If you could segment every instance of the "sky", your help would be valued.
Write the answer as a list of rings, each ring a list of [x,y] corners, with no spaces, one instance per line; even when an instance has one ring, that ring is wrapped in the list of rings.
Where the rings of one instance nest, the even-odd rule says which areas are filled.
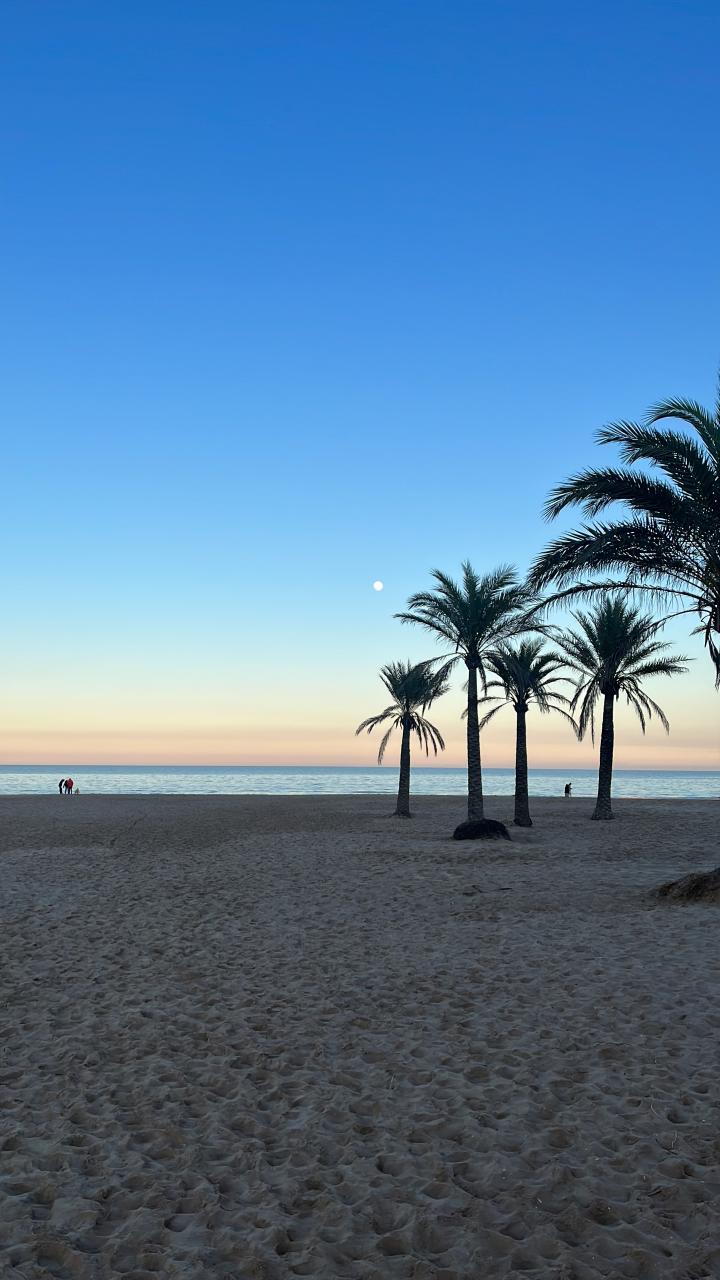
[[[572,516],[546,526],[541,509],[549,489],[573,470],[613,458],[592,436],[605,421],[636,417],[663,395],[687,395],[712,404],[720,361],[717,102],[720,8],[714,3],[463,0],[126,0],[121,6],[54,0],[5,0],[0,58],[0,199],[3,624],[0,634],[0,761],[8,763],[374,763],[375,739],[353,737],[358,722],[386,705],[379,666],[438,652],[430,639],[392,618],[436,567],[456,576],[465,558],[481,573],[510,561],[521,571]],[[720,768],[718,708],[709,662],[684,620],[667,628],[675,649],[693,658],[689,675],[649,687],[671,717],[671,738],[653,724],[645,738],[621,709],[615,760],[620,767]],[[564,723],[529,722],[530,765],[590,767],[596,750],[576,743]],[[463,763],[462,677],[432,712],[448,743],[442,764]],[[509,710],[484,735],[485,763],[512,764],[514,717]]]

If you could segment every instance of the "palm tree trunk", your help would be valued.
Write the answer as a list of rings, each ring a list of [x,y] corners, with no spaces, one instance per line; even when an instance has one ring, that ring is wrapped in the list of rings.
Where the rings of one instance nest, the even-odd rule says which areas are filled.
[[[468,820],[480,819],[484,817],[482,776],[477,698],[477,667],[468,665],[467,738],[468,792]]]
[[[410,762],[411,758],[410,747],[410,738],[411,730],[410,723],[403,722],[400,757],[400,769],[397,801],[395,816],[411,818],[410,805]]]
[[[614,740],[614,693],[606,692],[604,696],[604,703],[600,747],[598,789],[595,809],[592,815],[592,820],[609,820],[613,818],[611,803],[611,789],[613,762]]]
[[[515,771],[515,802],[514,825],[527,827],[532,826],[529,808],[527,743],[526,738],[526,721],[527,707],[524,703],[515,707],[516,713],[516,748]]]

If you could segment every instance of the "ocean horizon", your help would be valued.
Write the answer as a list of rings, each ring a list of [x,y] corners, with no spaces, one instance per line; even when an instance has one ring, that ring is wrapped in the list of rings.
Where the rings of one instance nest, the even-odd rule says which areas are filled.
[[[53,794],[61,777],[71,775],[81,794],[305,795],[393,794],[397,789],[397,766],[314,766],[246,765],[242,766],[134,765],[0,765],[0,795]],[[720,798],[720,770],[638,770],[616,769],[613,775],[613,794],[619,798]],[[571,781],[574,796],[594,796],[597,788],[597,769],[529,769],[529,793],[536,797],[562,795],[565,783]],[[421,766],[412,769],[412,790],[415,795],[465,795],[468,777],[464,768]],[[514,790],[514,768],[487,768],[483,770],[484,790],[487,795],[511,795]]]

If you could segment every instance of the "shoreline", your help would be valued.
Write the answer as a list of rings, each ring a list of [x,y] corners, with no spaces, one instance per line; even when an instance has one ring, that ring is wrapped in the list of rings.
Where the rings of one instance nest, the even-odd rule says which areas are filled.
[[[377,792],[363,791],[331,792],[247,792],[109,791],[105,792],[85,790],[81,787],[71,796],[60,795],[57,791],[0,793],[0,806],[17,802],[36,803],[71,800],[85,801],[122,802],[164,800],[229,803],[303,801],[314,803],[356,801],[395,803],[397,788]],[[624,805],[642,803],[667,806],[678,805],[717,805],[720,795],[691,797],[686,796],[650,795],[612,796],[612,804],[619,812]],[[467,792],[441,793],[411,792],[411,808],[430,803],[467,804]],[[596,794],[574,794],[566,800],[562,795],[543,795],[530,792],[530,805],[559,803],[568,806],[594,805]],[[484,792],[485,805],[512,807],[514,802],[513,792],[493,793]]]
[[[71,801],[132,803],[156,800],[213,804],[268,804],[290,802],[331,805],[347,801],[394,804],[397,789],[374,792],[365,791],[332,793],[323,792],[245,793],[213,792],[107,792],[85,791],[81,789],[71,796],[60,795],[57,791],[0,794],[0,808],[18,803],[35,804]],[[717,805],[720,796],[687,797],[661,796],[613,796],[612,803],[620,813],[624,806],[640,803],[665,806]],[[467,793],[410,793],[411,808],[442,804],[462,807],[467,804]],[[567,799],[560,795],[535,795],[530,792],[530,803],[543,807],[557,803],[566,808],[594,805],[595,795],[574,795]],[[492,793],[484,792],[484,804],[513,809],[514,793]]]

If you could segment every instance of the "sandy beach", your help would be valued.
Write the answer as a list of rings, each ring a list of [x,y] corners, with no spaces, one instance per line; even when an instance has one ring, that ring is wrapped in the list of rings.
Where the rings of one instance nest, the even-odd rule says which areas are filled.
[[[0,1276],[22,1280],[158,1280],[273,1280],[293,1276],[461,1280],[514,1276],[583,1280],[604,1276],[696,1280],[720,1275],[720,1086],[718,1082],[720,907],[659,904],[650,893],[661,881],[719,863],[717,801],[618,801],[614,823],[591,823],[592,801],[533,801],[535,827],[512,831],[512,843],[458,844],[448,838],[465,813],[462,799],[417,798],[412,822],[391,819],[389,797],[9,797],[0,800]],[[511,820],[512,799],[488,800],[486,815]]]

